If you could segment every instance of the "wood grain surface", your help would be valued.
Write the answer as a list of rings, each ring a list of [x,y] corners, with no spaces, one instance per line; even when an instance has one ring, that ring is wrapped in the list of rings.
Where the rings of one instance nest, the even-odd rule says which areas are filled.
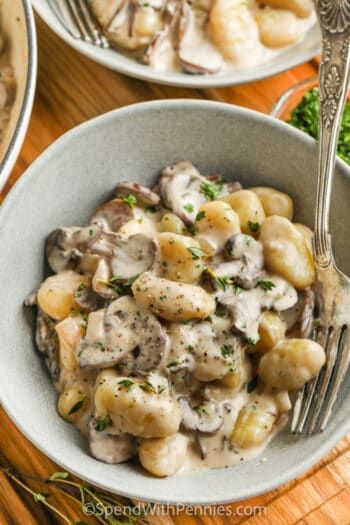
[[[205,98],[237,104],[267,113],[283,91],[300,80],[315,75],[317,70],[317,61],[311,62],[270,79],[234,88],[195,90],[167,87],[131,79],[108,70],[79,55],[56,37],[41,21],[37,19],[39,46],[39,70],[37,91],[33,114],[26,139],[13,173],[0,197],[0,203],[11,187],[38,155],[67,130],[95,116],[115,108],[138,102],[160,98]],[[152,525],[221,525],[244,523],[248,525],[289,525],[298,523],[304,525],[346,525],[350,524],[350,437],[347,437],[316,466],[300,478],[262,496],[227,506],[223,517],[213,509],[205,515],[198,510],[194,517],[183,511],[173,516],[154,516],[149,520]],[[48,477],[59,468],[55,465],[24,438],[0,408],[0,464],[34,477]],[[7,475],[0,472],[0,525],[49,525],[63,522],[10,480]],[[88,524],[98,523],[95,519],[84,516],[76,503],[61,494],[59,490],[53,489],[49,500],[74,522],[81,520]],[[30,486],[40,491],[35,481],[29,481]]]

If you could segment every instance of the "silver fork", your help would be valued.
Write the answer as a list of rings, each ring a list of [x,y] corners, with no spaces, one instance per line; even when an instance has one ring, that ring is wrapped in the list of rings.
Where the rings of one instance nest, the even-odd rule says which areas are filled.
[[[316,8],[322,32],[322,55],[319,78],[320,119],[319,124],[319,160],[314,242],[314,250],[317,276],[315,290],[318,301],[318,322],[313,332],[313,338],[325,348],[327,358],[326,365],[315,379],[307,384],[299,394],[294,407],[291,429],[294,433],[313,433],[326,428],[341,385],[348,369],[350,358],[350,279],[339,270],[334,262],[329,224],[329,216],[335,161],[341,120],[346,100],[349,80],[350,54],[350,0],[315,0]]]
[[[109,48],[109,43],[102,31],[97,21],[93,15],[88,0],[48,0],[49,5],[57,17],[67,30],[74,38],[79,39],[102,48]]]

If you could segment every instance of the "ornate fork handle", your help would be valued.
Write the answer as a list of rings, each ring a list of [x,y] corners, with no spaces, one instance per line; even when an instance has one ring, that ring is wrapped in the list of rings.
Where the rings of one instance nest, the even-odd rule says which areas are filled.
[[[334,168],[341,121],[346,100],[350,73],[350,0],[315,0],[316,8],[322,32],[323,58],[320,66],[319,83],[320,113],[319,146],[320,150],[318,172],[318,180],[316,210],[314,247],[316,262],[319,267],[327,267],[333,262],[331,243],[331,237],[329,231],[329,216]]]

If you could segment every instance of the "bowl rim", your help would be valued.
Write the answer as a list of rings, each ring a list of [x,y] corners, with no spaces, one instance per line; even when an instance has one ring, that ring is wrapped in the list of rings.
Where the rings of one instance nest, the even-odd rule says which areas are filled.
[[[321,40],[309,47],[306,51],[302,50],[296,55],[292,54],[289,58],[285,59],[274,65],[262,64],[257,66],[263,71],[257,75],[255,67],[245,70],[234,71],[224,75],[193,75],[184,73],[166,72],[156,71],[149,67],[132,60],[128,60],[125,65],[121,63],[116,64],[115,57],[111,58],[102,54],[93,52],[96,49],[101,49],[73,37],[69,33],[56,17],[54,14],[49,19],[46,15],[46,9],[41,0],[32,0],[32,5],[40,17],[48,26],[51,30],[71,47],[91,60],[110,69],[136,79],[171,86],[198,89],[205,88],[214,88],[241,85],[265,79],[293,68],[310,60],[319,54],[321,46]],[[118,57],[118,50],[114,56]],[[47,0],[43,0],[48,4]]]
[[[187,497],[183,497],[181,501],[167,497],[159,497],[147,492],[147,482],[143,486],[144,495],[133,493],[122,487],[116,489],[109,484],[102,481],[97,481],[88,474],[83,474],[60,459],[58,451],[47,452],[45,445],[41,444],[37,434],[22,425],[21,421],[11,407],[11,401],[0,388],[0,402],[10,418],[26,438],[44,454],[67,471],[89,483],[102,489],[128,497],[146,501],[154,501],[165,504],[206,505],[214,505],[230,503],[258,496],[274,489],[298,477],[314,465],[342,439],[350,430],[350,418],[345,419],[337,428],[335,432],[327,437],[321,446],[300,463],[296,463],[294,468],[287,472],[283,472],[272,480],[260,483],[257,489],[253,483],[251,489],[241,493],[237,492],[234,497],[225,496],[221,497],[216,496],[203,498],[199,494],[195,497],[191,495]],[[74,138],[79,136],[83,130],[91,129],[96,125],[129,113],[143,112],[149,109],[158,110],[165,107],[186,110],[186,106],[191,107],[196,106],[204,112],[210,108],[230,113],[233,117],[239,114],[268,122],[270,126],[279,128],[291,135],[297,137],[308,144],[314,144],[315,140],[297,129],[290,126],[282,121],[256,111],[221,102],[192,99],[167,99],[133,104],[113,110],[93,118],[68,131],[51,144],[29,167],[21,178],[20,177],[6,197],[3,204],[0,208],[0,228],[2,219],[11,209],[12,202],[18,198],[18,194],[28,185],[35,176],[36,168],[41,166],[56,148],[62,148]],[[340,159],[337,159],[337,166],[350,177],[350,167]],[[308,439],[305,435],[300,439]]]
[[[30,0],[21,0],[23,6],[27,29],[28,59],[26,81],[23,100],[18,120],[11,140],[4,157],[0,165],[0,190],[3,188],[14,166],[23,143],[28,127],[34,101],[37,72],[37,45],[36,30],[34,18],[34,13],[31,5]]]

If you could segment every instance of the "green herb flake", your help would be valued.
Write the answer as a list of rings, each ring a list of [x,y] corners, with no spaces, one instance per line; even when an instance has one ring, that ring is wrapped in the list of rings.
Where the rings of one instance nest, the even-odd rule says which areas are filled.
[[[194,260],[198,260],[200,257],[205,256],[205,254],[200,248],[196,247],[188,247],[187,250],[191,253],[193,261]]]
[[[97,430],[99,432],[103,432],[106,428],[108,426],[112,424],[112,421],[110,417],[108,415],[106,418],[98,420],[97,425],[96,423],[95,430]]]
[[[193,236],[194,236],[198,233],[198,229],[192,224],[187,226],[187,230],[184,231],[185,235],[187,233],[189,233]]]
[[[248,225],[249,227],[252,232],[258,232],[260,228],[260,223],[257,222],[253,222],[249,220],[248,223]]]
[[[194,409],[199,415],[204,414],[208,413],[207,412],[204,406],[200,405],[194,408],[196,409]]]
[[[175,361],[168,363],[166,366],[166,368],[170,368],[175,367],[181,364],[180,361]]]
[[[223,187],[223,183],[222,179],[212,183],[208,181],[203,182],[200,187],[200,189],[201,193],[205,196],[206,200],[211,201],[212,201],[218,198],[222,191]]]
[[[158,394],[162,394],[167,388],[167,386],[165,385],[158,385]]]
[[[145,381],[139,385],[141,389],[148,393],[156,394],[156,390],[155,388],[150,382],[146,381]]]
[[[166,295],[162,295],[158,298],[162,301],[163,301],[167,299],[167,296]]]
[[[137,202],[137,199],[135,195],[131,193],[127,197],[123,198],[123,201],[127,204],[128,204],[130,208],[134,208]]]
[[[227,289],[232,283],[231,279],[227,277],[223,276],[215,276],[214,275],[215,281],[220,289],[224,291],[228,290]]]
[[[195,220],[197,221],[201,221],[204,217],[205,219],[206,213],[203,209],[202,211],[200,211],[197,215]]]
[[[259,341],[252,339],[254,338],[248,337],[247,340],[248,345],[251,347],[255,346],[255,344]]]
[[[247,391],[248,393],[252,393],[256,388],[258,383],[258,376],[255,376],[247,385]]]
[[[241,294],[244,290],[240,286],[236,285],[234,288],[234,295],[237,296]]]
[[[189,203],[188,203],[183,206],[183,207],[187,212],[192,213],[194,211],[194,207],[193,204]]]
[[[52,474],[49,479],[50,481],[54,481],[60,479],[67,479],[69,477],[69,473],[67,472],[59,472],[59,471]]]
[[[68,413],[68,415],[71,415],[79,411],[82,407],[85,401],[85,398],[82,399],[73,405]]]
[[[134,388],[135,384],[133,381],[126,379],[118,381],[119,389],[123,389],[129,392]]]
[[[40,493],[35,493],[33,496],[34,501],[37,502],[45,502],[46,500],[46,496],[44,494]]]
[[[263,290],[267,291],[271,291],[272,289],[276,287],[276,284],[271,281],[266,280],[262,280],[258,282],[258,284]]]
[[[221,353],[224,358],[231,357],[233,356],[234,351],[231,345],[227,345],[225,344],[221,346]]]
[[[82,282],[81,282],[78,287],[77,290],[79,292],[83,290],[87,287],[86,283]]]
[[[153,214],[157,212],[157,210],[155,206],[147,206],[144,208],[144,212],[148,213],[152,213]]]

